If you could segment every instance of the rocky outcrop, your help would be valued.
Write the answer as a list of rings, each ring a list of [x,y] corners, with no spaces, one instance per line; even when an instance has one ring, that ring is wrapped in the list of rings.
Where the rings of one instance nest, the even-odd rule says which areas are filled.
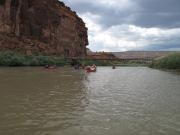
[[[71,57],[78,57],[86,55],[86,47],[88,44],[87,27],[86,29],[85,24],[82,19],[78,17],[79,16],[63,3],[56,0],[1,0],[0,5],[0,50],[12,50],[22,54],[31,55],[35,53],[37,54],[56,55]]]

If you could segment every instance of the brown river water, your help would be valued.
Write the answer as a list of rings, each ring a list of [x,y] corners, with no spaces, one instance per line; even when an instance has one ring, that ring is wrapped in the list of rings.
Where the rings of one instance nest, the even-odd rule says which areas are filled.
[[[180,135],[180,74],[175,72],[169,72],[161,71],[144,67],[119,67],[113,71],[111,67],[98,67],[97,73],[86,73],[82,70],[76,71],[71,68],[60,68],[56,70],[46,70],[40,67],[33,68],[31,67],[24,68],[0,68],[0,135]]]

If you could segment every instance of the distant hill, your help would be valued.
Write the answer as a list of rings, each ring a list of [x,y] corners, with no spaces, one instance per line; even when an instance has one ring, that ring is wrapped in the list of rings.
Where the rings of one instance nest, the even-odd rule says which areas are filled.
[[[168,55],[172,53],[174,53],[177,51],[128,51],[126,52],[112,52],[112,54],[114,54],[117,58],[122,59],[130,60],[131,59],[155,59],[159,57],[162,57]]]
[[[100,60],[114,60],[118,59],[114,54],[105,52],[93,52],[89,50],[87,52],[87,57],[85,58],[89,59]]]

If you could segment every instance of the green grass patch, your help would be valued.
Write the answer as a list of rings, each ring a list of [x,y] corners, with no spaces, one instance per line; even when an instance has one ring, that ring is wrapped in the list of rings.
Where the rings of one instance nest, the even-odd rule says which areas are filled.
[[[153,61],[150,65],[151,68],[167,69],[180,69],[180,53],[175,53],[171,54],[165,57],[163,57]]]
[[[59,56],[49,56],[39,55],[27,56],[19,55],[13,52],[0,52],[0,66],[42,66],[49,65],[66,66],[70,66],[72,62],[72,60],[70,59],[66,59]],[[81,60],[75,60],[77,61],[76,64],[91,65],[96,64],[94,65],[101,66],[111,66],[112,64],[112,62],[111,61],[95,60],[79,59]]]
[[[69,61],[61,57],[51,56],[41,56],[43,55],[35,56],[26,56],[18,55],[12,52],[1,52],[0,55],[0,66],[40,66],[51,65],[64,66],[70,63],[69,62]]]
[[[28,56],[20,55],[16,54],[18,53],[12,52],[0,52],[0,66],[42,66],[49,65],[66,66],[66,65],[69,66],[72,64],[73,60],[69,59],[66,59],[62,57],[58,56],[54,56],[36,55]],[[114,65],[119,66],[146,66],[147,64],[146,62],[136,61],[119,61],[101,60],[94,60],[84,59],[80,59],[78,60],[74,60],[76,61],[75,64],[81,64],[86,66],[88,65],[92,65],[94,64],[98,66],[110,66]]]

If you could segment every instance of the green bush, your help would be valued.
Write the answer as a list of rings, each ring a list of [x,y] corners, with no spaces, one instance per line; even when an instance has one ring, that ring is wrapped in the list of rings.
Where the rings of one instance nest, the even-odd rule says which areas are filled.
[[[154,68],[167,69],[180,69],[180,53],[173,53],[175,54],[171,54],[165,57],[161,58],[157,60],[155,60],[151,63],[150,67]]]
[[[60,57],[50,56],[24,56],[15,54],[12,52],[4,52],[2,53],[1,51],[0,56],[0,66],[37,66],[54,65],[63,66],[67,64],[67,61],[64,59]]]
[[[39,66],[52,65],[63,66],[67,65],[71,65],[72,61],[73,60],[62,58],[63,57],[53,56],[36,55],[34,56],[26,56],[18,55],[12,52],[0,52],[0,66]],[[82,60],[76,60],[79,64],[88,65],[92,65],[94,64],[98,66],[110,66],[114,64],[110,61],[102,60],[90,60],[84,59]]]

